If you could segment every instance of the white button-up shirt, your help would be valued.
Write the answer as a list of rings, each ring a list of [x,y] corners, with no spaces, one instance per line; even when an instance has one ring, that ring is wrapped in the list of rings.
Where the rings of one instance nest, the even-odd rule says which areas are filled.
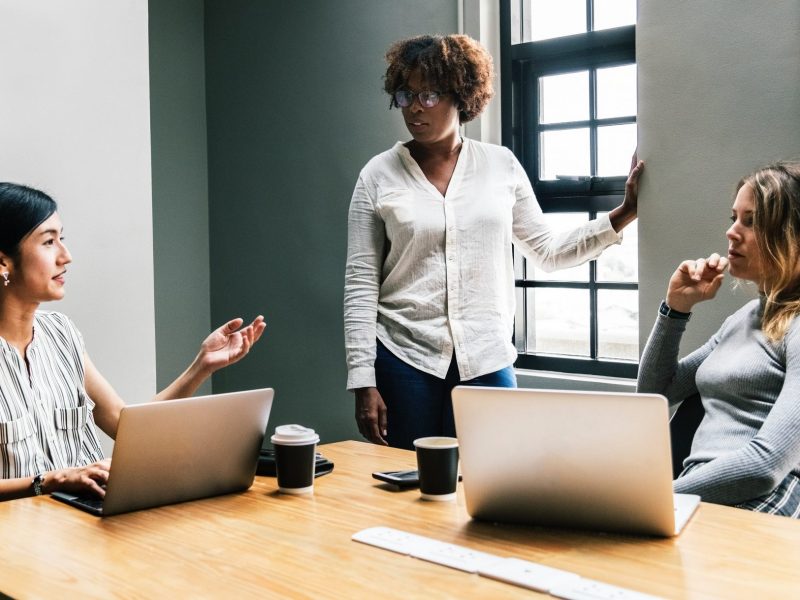
[[[377,338],[399,359],[424,372],[444,379],[454,354],[462,381],[508,367],[518,356],[512,342],[515,302],[512,243],[545,271],[573,266],[597,257],[607,246],[622,240],[605,216],[569,231],[553,233],[545,221],[526,174],[512,152],[503,147],[465,139],[445,196],[429,182],[403,142],[375,157],[362,169],[353,194],[349,212],[348,252],[344,296],[344,325],[349,389],[375,386],[374,364]]]

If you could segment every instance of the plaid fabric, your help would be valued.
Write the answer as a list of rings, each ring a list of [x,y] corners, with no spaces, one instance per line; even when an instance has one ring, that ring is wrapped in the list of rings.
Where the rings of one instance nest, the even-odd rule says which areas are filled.
[[[743,509],[794,518],[800,518],[800,478],[791,473],[772,491],[768,494],[747,501],[735,506]],[[692,463],[683,470],[682,476],[704,463]]]

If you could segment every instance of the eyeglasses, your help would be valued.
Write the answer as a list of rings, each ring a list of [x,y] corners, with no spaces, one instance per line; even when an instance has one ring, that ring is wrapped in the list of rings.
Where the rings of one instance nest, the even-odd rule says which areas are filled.
[[[432,108],[438,104],[441,96],[445,94],[439,92],[426,90],[415,93],[408,90],[397,90],[394,94],[394,99],[397,106],[405,108],[411,105],[415,97],[419,100],[420,105],[425,108]]]

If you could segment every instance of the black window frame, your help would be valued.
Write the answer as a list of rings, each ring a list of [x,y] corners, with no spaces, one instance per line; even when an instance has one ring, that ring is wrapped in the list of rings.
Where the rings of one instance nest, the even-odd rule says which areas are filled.
[[[543,212],[579,212],[595,219],[599,212],[608,212],[621,203],[624,193],[625,177],[585,177],[575,180],[539,180],[539,146],[540,132],[555,129],[588,127],[590,132],[590,165],[592,173],[596,172],[597,154],[597,128],[601,126],[635,123],[636,117],[597,119],[596,114],[596,69],[635,63],[635,24],[592,32],[593,0],[587,0],[587,32],[579,34],[539,41],[512,44],[512,9],[520,25],[519,39],[523,39],[530,28],[529,18],[520,14],[525,0],[500,0],[500,28],[501,58],[500,73],[501,93],[502,143],[513,151],[528,174]],[[638,361],[604,359],[597,356],[598,339],[597,291],[602,290],[638,290],[638,282],[597,282],[596,277],[596,261],[590,261],[588,282],[560,281],[538,281],[527,278],[525,273],[514,282],[517,289],[541,288],[582,289],[590,290],[590,357],[520,353],[514,366],[522,368],[580,374],[635,378],[638,371]],[[590,110],[589,119],[570,123],[539,124],[538,81],[543,76],[578,71],[589,70]],[[527,322],[516,324],[516,332],[527,332]],[[527,320],[528,308],[523,306],[522,314]],[[526,302],[526,294],[522,294],[522,302]]]

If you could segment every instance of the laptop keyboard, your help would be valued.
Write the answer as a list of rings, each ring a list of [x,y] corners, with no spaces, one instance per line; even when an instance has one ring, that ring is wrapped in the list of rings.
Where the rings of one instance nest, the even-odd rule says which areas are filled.
[[[103,499],[94,497],[76,497],[73,501],[78,504],[85,506],[94,510],[101,510],[103,506]]]

